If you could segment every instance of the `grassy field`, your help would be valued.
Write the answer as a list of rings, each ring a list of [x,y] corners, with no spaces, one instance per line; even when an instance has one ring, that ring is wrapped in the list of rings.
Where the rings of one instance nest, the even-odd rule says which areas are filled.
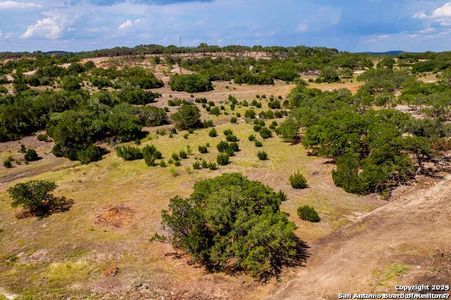
[[[260,180],[274,189],[284,191],[289,198],[281,207],[297,225],[296,234],[310,245],[316,241],[382,204],[376,196],[361,197],[347,193],[333,185],[331,174],[332,165],[325,160],[309,155],[301,145],[289,145],[276,136],[264,141],[257,133],[258,139],[263,141],[264,146],[258,149],[247,137],[253,133],[252,125],[240,119],[237,125],[229,122],[231,115],[210,116],[203,109],[203,117],[214,120],[219,136],[214,138],[208,136],[209,129],[198,130],[184,139],[182,131],[172,137],[156,135],[154,127],[140,145],[154,144],[168,161],[172,153],[191,148],[193,153],[178,167],[147,167],[143,160],[127,162],[119,158],[113,150],[99,162],[83,165],[50,155],[51,143],[37,142],[34,136],[22,140],[23,144],[35,146],[42,157],[40,161],[0,170],[0,289],[31,299],[66,297],[77,298],[104,298],[113,299],[120,294],[132,299],[141,297],[202,298],[213,295],[231,298],[258,298],[273,288],[275,280],[264,285],[245,275],[210,274],[167,244],[150,240],[155,233],[165,233],[160,225],[161,210],[166,209],[170,198],[177,195],[188,196],[195,182],[227,172],[239,172],[254,180]],[[16,219],[17,211],[11,208],[6,189],[16,183],[31,179],[43,179],[55,181],[59,187],[55,193],[76,201],[70,210],[41,219],[33,218]],[[215,161],[217,153],[216,146],[220,140],[225,140],[224,129],[231,129],[238,138],[241,151],[231,158],[231,164],[215,170],[193,170],[192,164],[197,158]],[[254,88],[235,86],[237,98],[251,100],[258,94],[286,96],[292,86],[281,83],[274,86]],[[319,223],[310,223],[300,220],[296,213],[297,207],[306,204],[313,205],[323,220]],[[295,191],[289,184],[288,177],[297,170],[307,177],[309,188]],[[224,101],[230,92],[225,83],[220,83],[216,91],[199,95],[219,103]],[[20,142],[9,142],[2,145],[0,157],[12,156],[21,158],[17,151]],[[269,160],[259,161],[256,154],[260,149],[268,152]],[[210,144],[209,153],[199,154],[198,145]],[[158,104],[164,106],[169,97],[165,94]],[[237,108],[242,115],[246,107]],[[265,99],[262,109],[267,110]]]

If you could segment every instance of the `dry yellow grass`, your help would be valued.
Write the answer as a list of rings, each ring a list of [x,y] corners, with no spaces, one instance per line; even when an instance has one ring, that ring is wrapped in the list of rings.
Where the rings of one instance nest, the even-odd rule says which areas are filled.
[[[258,298],[272,289],[275,281],[263,285],[244,275],[207,274],[204,269],[188,263],[190,259],[182,255],[180,259],[170,255],[174,250],[170,245],[149,241],[155,233],[162,233],[160,222],[161,210],[166,209],[170,198],[179,195],[188,197],[196,181],[226,172],[240,172],[252,179],[261,181],[275,189],[284,191],[289,198],[281,207],[298,226],[296,234],[311,244],[352,220],[356,215],[368,212],[382,203],[373,197],[361,197],[349,194],[334,186],[330,173],[332,166],[321,159],[307,155],[306,150],[300,145],[290,145],[275,137],[263,141],[263,148],[256,148],[253,142],[248,141],[248,136],[253,133],[252,125],[240,119],[238,124],[229,123],[230,116],[211,117],[217,125],[218,137],[212,138],[208,136],[209,129],[197,130],[185,140],[183,131],[171,138],[167,135],[157,136],[153,127],[149,137],[142,140],[142,145],[153,144],[161,151],[167,161],[173,153],[190,147],[194,153],[177,168],[178,176],[173,177],[170,168],[148,167],[142,160],[127,162],[117,157],[114,151],[106,155],[103,160],[86,166],[45,155],[41,161],[28,165],[0,171],[0,204],[0,288],[23,295],[35,295],[39,298],[62,297],[84,298],[90,295],[96,298],[103,294],[113,299],[115,294],[136,297],[178,296],[200,298],[208,294],[228,298],[235,297]],[[56,193],[74,200],[75,204],[69,211],[52,215],[41,220],[34,218],[16,219],[6,189],[16,183],[30,179],[43,179],[55,181],[59,187]],[[231,158],[232,163],[217,170],[192,170],[191,166],[196,156],[211,161],[216,160],[216,144],[225,137],[222,132],[228,127],[239,137],[241,151]],[[289,85],[282,84],[274,86],[254,88],[235,86],[238,99],[252,100],[256,94],[281,95],[285,97],[290,89]],[[97,220],[113,207],[121,206],[134,213],[127,215],[125,226],[110,226]],[[320,213],[323,222],[316,224],[301,221],[296,214],[296,209],[303,204],[313,205]],[[288,176],[298,170],[306,176],[310,188],[295,191],[289,184]],[[215,92],[201,94],[218,103],[227,99],[228,93],[218,88]],[[259,149],[265,150],[270,158],[266,161],[259,161],[256,155]],[[198,146],[210,143],[209,154],[198,154]],[[113,277],[105,275],[113,264],[117,271]],[[18,145],[11,145],[10,149],[3,147],[1,156]],[[47,144],[42,144],[42,153],[49,151]],[[268,109],[263,99],[263,108],[257,111]],[[236,108],[243,114],[245,108]]]

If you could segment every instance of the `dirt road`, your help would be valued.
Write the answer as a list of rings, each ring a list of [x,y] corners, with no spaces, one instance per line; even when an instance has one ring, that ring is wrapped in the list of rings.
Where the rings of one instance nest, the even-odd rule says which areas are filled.
[[[294,278],[272,295],[269,299],[337,299],[337,293],[365,293],[387,291],[393,291],[394,284],[404,283],[409,284],[422,283],[429,284],[450,283],[451,277],[451,212],[449,202],[451,198],[451,175],[447,174],[445,178],[435,184],[430,181],[422,186],[406,188],[398,192],[399,196],[386,205],[375,210],[354,223],[341,229],[321,241],[311,249],[312,255],[306,267],[298,272]]]

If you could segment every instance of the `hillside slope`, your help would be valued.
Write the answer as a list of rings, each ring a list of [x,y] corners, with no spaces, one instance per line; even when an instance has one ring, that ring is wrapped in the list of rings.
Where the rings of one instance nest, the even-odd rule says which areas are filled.
[[[319,242],[311,251],[312,255],[306,267],[298,272],[295,277],[273,295],[270,299],[337,299],[337,293],[367,293],[375,291],[392,291],[395,284],[414,284],[418,283],[429,284],[449,283],[451,276],[451,221],[449,217],[451,213],[449,202],[451,198],[451,174],[447,175],[437,183],[423,182],[414,187],[404,188],[398,191],[390,203],[373,211],[356,222],[332,234]]]

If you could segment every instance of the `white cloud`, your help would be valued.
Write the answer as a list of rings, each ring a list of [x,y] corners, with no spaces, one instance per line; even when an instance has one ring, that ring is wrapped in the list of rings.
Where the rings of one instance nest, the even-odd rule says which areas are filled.
[[[428,19],[433,21],[437,21],[446,26],[451,24],[451,2],[448,2],[443,5],[435,9],[431,14],[427,14],[423,12],[419,12],[417,13],[413,16],[414,18],[423,19]]]
[[[121,30],[127,29],[127,28],[131,27],[133,23],[132,22],[131,20],[126,20],[126,21],[119,25],[118,29]]]
[[[127,20],[119,25],[118,28],[120,30],[125,30],[130,28],[141,21],[141,19],[137,19],[135,20]]]
[[[38,8],[42,7],[42,5],[35,3],[31,2],[27,3],[26,2],[8,1],[2,1],[4,2],[0,2],[0,9],[23,9],[34,8]]]
[[[435,18],[451,18],[451,2],[447,2],[442,6],[438,8],[432,13],[432,17]]]
[[[37,21],[35,25],[30,25],[27,29],[21,36],[25,38],[38,37],[43,37],[51,39],[55,39],[60,36],[63,29],[62,26],[58,25],[54,18],[44,18]]]
[[[48,11],[43,12],[44,17],[36,21],[36,23],[29,26],[26,30],[21,36],[23,38],[28,38],[37,37],[49,39],[55,39],[60,38],[64,31],[70,32],[76,30],[71,26],[79,19],[80,15],[80,10],[76,7],[69,9],[56,9]],[[83,11],[84,15],[87,13]]]

